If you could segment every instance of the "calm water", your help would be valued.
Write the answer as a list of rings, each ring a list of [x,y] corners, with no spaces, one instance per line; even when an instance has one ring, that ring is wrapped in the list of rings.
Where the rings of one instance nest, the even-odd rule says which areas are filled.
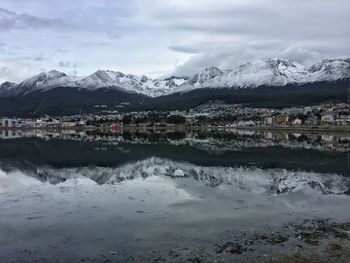
[[[270,232],[292,222],[299,222],[306,219],[328,219],[340,222],[350,222],[350,172],[349,163],[350,135],[319,135],[284,133],[228,131],[176,132],[76,132],[72,131],[56,132],[10,132],[0,135],[0,256],[3,260],[51,262],[55,260],[62,262],[81,260],[99,262],[107,261],[124,262],[129,261],[144,262],[155,261],[182,262],[192,258],[210,262],[214,259],[225,261],[239,260],[242,255],[255,257],[272,250],[261,251],[257,248],[243,253],[218,253],[215,248],[219,242],[251,233]]]

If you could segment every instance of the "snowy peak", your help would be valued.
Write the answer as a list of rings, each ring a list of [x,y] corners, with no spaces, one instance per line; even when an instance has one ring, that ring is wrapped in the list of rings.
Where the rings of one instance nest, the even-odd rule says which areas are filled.
[[[172,76],[167,78],[161,79],[150,79],[144,76],[141,78],[143,93],[151,97],[158,97],[160,96],[169,94],[174,92],[178,86],[182,85],[184,83],[188,80],[188,77],[184,77]]]
[[[308,69],[296,62],[289,60],[284,60],[276,58],[270,58],[266,60],[259,60],[247,63],[230,70],[224,71],[216,76],[211,78],[209,78],[198,85],[194,84],[185,86],[179,88],[179,91],[184,92],[194,89],[201,88],[254,88],[262,85],[273,86],[283,86],[287,84],[302,84],[310,82],[327,81],[332,81],[344,78],[350,78],[350,59],[344,59],[324,60],[323,62],[316,64]]]
[[[304,77],[308,74],[305,68],[301,65],[293,61],[288,60],[274,59],[268,59],[266,62],[270,67],[274,77],[276,78],[281,77],[285,79],[288,83],[293,82],[298,82]]]
[[[307,74],[307,72],[303,66],[291,61],[278,59],[269,59],[265,61],[259,60],[241,65],[234,69],[227,72],[226,74],[207,83],[208,87],[218,86],[219,87],[255,87],[263,85],[271,85],[275,86],[280,85],[285,85],[288,83],[297,83],[301,81]]]
[[[313,79],[317,81],[326,80],[326,81],[330,81],[343,78],[350,78],[350,60],[349,58],[347,59],[327,59],[315,64],[308,69],[309,72],[313,75]]]
[[[216,67],[209,67],[192,77],[182,77],[174,76],[166,78],[156,79],[151,79],[144,75],[138,76],[131,74],[125,74],[121,72],[108,70],[98,70],[92,74],[83,78],[71,77],[62,72],[54,70],[47,72],[43,72],[16,85],[12,84],[2,84],[0,87],[0,95],[23,95],[39,91],[45,91],[59,87],[67,87],[92,91],[102,88],[114,89],[121,90],[125,92],[141,94],[151,97],[157,97],[171,94],[179,92],[187,92],[191,90],[203,88],[255,88],[263,85],[270,86],[283,86],[287,84],[294,84],[298,85],[312,82],[327,81],[332,81],[345,78],[350,78],[350,59],[328,59],[314,65],[307,69],[303,66],[291,60],[284,60],[276,58],[270,58],[266,60],[258,60],[241,65],[233,69],[221,70]]]
[[[70,86],[68,85],[74,82],[74,77],[71,77],[62,72],[56,71],[57,70],[52,70],[48,72],[42,72],[39,74],[22,82],[17,85],[14,86],[13,90],[14,94],[27,94],[32,92],[41,90],[41,91],[50,89],[62,86]]]
[[[125,76],[123,73],[106,70],[99,70],[87,77],[77,81],[77,85],[81,88],[85,88],[91,90],[92,90],[103,87],[122,87],[122,80]]]
[[[271,68],[277,68],[282,70],[286,68],[295,68],[302,67],[303,69],[303,66],[291,60],[286,60],[275,58],[268,58],[265,62],[271,66]]]
[[[47,84],[58,79],[65,77],[67,77],[67,75],[65,73],[54,70],[52,70],[48,72],[42,72],[39,74],[30,79],[27,80],[23,83],[32,83],[38,85],[43,84]]]
[[[53,79],[62,77],[67,76],[65,73],[57,71],[58,70],[52,70],[46,73],[43,74],[47,76],[45,77],[48,79]]]
[[[194,75],[193,77],[188,80],[186,84],[194,86],[198,86],[209,80],[214,78],[218,76],[223,74],[223,72],[219,69],[216,67],[210,67],[203,70],[203,71],[198,74]]]
[[[7,81],[6,81],[0,85],[0,90],[4,89],[5,90],[9,90],[15,86],[15,83]]]
[[[348,59],[326,59],[321,62],[315,64],[310,67],[309,70],[310,72],[314,72],[323,70],[328,72],[330,73],[334,72],[333,73],[337,72],[337,70],[341,70],[348,69],[350,62],[350,58],[346,58]]]
[[[124,90],[128,92],[141,94],[146,95],[151,97],[155,97],[167,94],[172,92],[175,87],[184,83],[188,78],[173,76],[169,78],[163,79],[151,79],[144,75],[138,76],[131,74],[125,74],[120,72],[116,72],[108,70],[99,70],[87,77],[76,82],[76,84],[80,89],[84,88],[90,90],[95,90],[101,88],[113,88],[120,89]]]

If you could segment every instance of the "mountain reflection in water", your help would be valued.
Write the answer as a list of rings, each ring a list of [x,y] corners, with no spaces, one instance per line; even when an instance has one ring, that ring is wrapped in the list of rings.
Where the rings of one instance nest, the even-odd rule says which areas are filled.
[[[224,131],[208,132],[125,132],[118,134],[96,131],[84,132],[66,131],[56,132],[19,132],[11,139],[0,139],[0,233],[1,259],[10,260],[19,248],[31,251],[40,248],[40,255],[54,256],[71,261],[79,250],[85,257],[122,249],[156,247],[160,244],[177,245],[194,242],[216,240],[220,234],[229,231],[264,228],[283,224],[297,219],[326,218],[349,221],[350,181],[348,153],[349,149],[349,138],[345,135],[313,135]]]
[[[293,171],[311,171],[323,173],[334,173],[349,176],[349,160],[350,134],[323,135],[242,131],[223,131],[171,132],[150,130],[143,132],[125,132],[119,133],[95,131],[80,132],[76,131],[47,132],[43,131],[16,132],[16,139],[0,139],[0,158],[1,166],[6,169],[16,165],[23,168],[32,166],[45,165],[59,168],[66,167],[96,166],[113,167],[154,157],[163,158],[180,162],[186,162],[202,166],[241,167],[256,167],[264,169],[280,168]]]

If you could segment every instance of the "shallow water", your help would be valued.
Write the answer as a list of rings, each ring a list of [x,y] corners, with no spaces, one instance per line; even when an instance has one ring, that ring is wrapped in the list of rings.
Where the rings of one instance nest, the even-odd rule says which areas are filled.
[[[181,258],[169,253],[175,248],[194,250],[205,248],[210,255],[210,248],[228,236],[232,237],[241,233],[261,233],[278,229],[284,225],[308,219],[328,219],[340,222],[350,222],[350,196],[349,137],[342,135],[311,135],[228,131],[224,132],[186,132],[90,133],[67,131],[56,133],[40,132],[21,133],[0,140],[0,257],[5,260],[49,261],[53,259],[62,261],[81,260],[101,262],[105,259],[120,261],[143,261],[156,260],[158,254],[169,263]],[[214,252],[207,259],[217,257]],[[229,262],[230,257],[221,260]]]

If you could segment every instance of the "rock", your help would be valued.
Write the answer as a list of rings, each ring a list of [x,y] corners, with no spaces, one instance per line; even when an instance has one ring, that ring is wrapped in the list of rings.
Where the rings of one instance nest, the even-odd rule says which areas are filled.
[[[216,245],[216,250],[215,248],[216,253],[221,253],[226,252],[232,254],[241,254],[247,250],[247,249],[238,243],[234,243],[229,241],[221,245]]]

